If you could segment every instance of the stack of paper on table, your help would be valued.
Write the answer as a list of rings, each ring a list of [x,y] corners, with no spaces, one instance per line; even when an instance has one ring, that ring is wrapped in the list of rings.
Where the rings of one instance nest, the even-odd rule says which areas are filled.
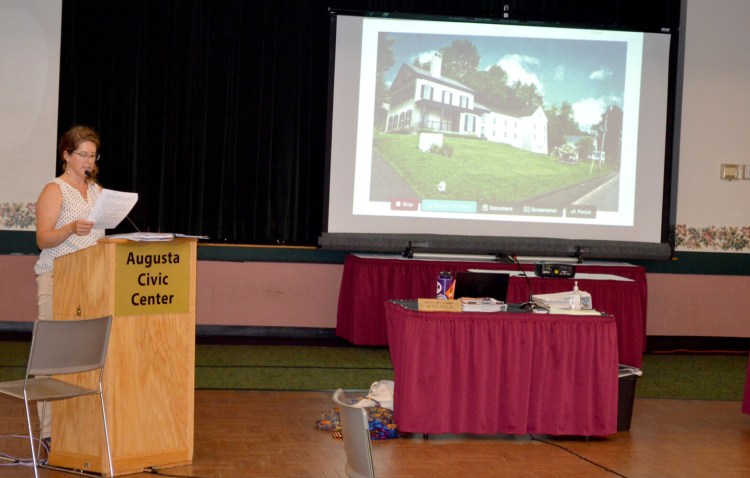
[[[494,312],[507,311],[507,304],[501,301],[496,300],[492,298],[473,298],[465,297],[460,299],[462,311],[469,312]]]

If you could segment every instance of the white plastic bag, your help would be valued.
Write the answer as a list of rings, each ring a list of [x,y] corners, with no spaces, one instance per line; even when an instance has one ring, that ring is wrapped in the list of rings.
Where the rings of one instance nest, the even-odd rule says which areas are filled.
[[[361,408],[370,407],[378,405],[389,410],[393,410],[394,382],[390,380],[382,380],[373,382],[366,398],[361,400],[352,406]]]

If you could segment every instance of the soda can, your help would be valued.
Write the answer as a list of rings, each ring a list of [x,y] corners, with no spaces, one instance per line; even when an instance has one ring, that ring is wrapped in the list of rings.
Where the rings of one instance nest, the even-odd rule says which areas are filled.
[[[451,272],[444,271],[439,274],[437,281],[437,299],[443,299],[452,300],[453,298],[454,280]]]

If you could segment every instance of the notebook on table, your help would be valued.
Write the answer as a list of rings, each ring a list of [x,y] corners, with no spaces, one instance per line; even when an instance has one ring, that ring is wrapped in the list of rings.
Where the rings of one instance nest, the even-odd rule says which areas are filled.
[[[506,302],[510,274],[496,273],[470,272],[457,272],[455,279],[454,299],[459,299],[467,297],[478,298],[490,297],[498,301]]]

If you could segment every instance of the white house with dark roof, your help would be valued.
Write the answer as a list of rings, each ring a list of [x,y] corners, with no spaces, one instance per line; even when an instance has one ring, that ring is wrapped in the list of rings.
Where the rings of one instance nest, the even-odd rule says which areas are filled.
[[[547,118],[541,106],[521,108],[513,111],[493,111],[489,109],[480,118],[482,133],[487,140],[511,145],[517,148],[543,154],[548,154],[547,127]]]
[[[548,154],[547,135],[547,117],[541,107],[512,111],[497,111],[475,102],[475,91],[460,82],[441,75],[442,57],[440,53],[435,53],[429,71],[403,63],[391,86],[389,109],[385,132],[398,132],[420,130],[477,136],[494,142],[508,144],[518,148],[544,154]]]

